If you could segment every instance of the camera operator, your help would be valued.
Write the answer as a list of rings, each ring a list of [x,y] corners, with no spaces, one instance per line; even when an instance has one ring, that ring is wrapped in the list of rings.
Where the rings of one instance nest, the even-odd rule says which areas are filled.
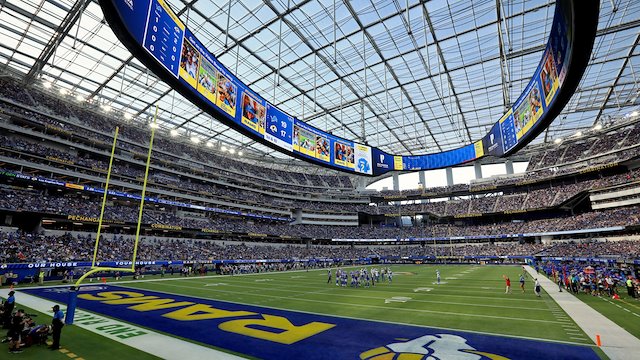
[[[24,310],[20,309],[14,314],[12,319],[11,326],[8,333],[8,337],[10,338],[9,347],[9,353],[20,353],[23,351],[20,349],[21,343],[21,336],[26,324],[29,319],[24,317]]]
[[[14,297],[15,292],[11,290],[8,294],[8,297],[4,304],[3,309],[2,324],[4,328],[9,328],[11,325],[11,318],[13,311],[15,307],[15,295]]]

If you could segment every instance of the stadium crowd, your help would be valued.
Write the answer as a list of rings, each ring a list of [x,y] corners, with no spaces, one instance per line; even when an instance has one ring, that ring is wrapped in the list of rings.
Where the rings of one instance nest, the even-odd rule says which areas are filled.
[[[15,102],[32,108],[32,110],[6,102],[0,102],[0,110],[9,114],[16,114],[35,122],[50,126],[50,131],[70,135],[80,135],[109,145],[112,141],[111,135],[116,126],[120,126],[120,136],[123,141],[119,141],[118,147],[142,154],[146,153],[149,134],[147,129],[143,129],[130,122],[126,123],[118,122],[109,117],[100,115],[83,107],[66,103],[34,89],[21,88],[8,79],[0,79],[0,95]],[[217,175],[223,175],[229,178],[237,177],[237,174],[260,174],[261,180],[276,182],[278,187],[309,192],[326,192],[327,188],[353,190],[353,185],[349,176],[317,175],[292,171],[279,171],[269,168],[255,165],[226,156],[222,156],[206,148],[194,146],[193,144],[181,143],[159,133],[154,143],[154,159],[163,160],[169,163],[179,161],[192,164],[196,161],[200,163],[200,168],[205,166],[215,168]],[[16,96],[11,92],[18,88],[23,96]],[[92,129],[100,132],[95,132],[86,129]]]
[[[585,294],[589,295],[611,297],[619,300],[621,287],[625,289],[627,294],[628,299],[637,298],[640,293],[640,279],[634,271],[630,268],[619,267],[611,264],[582,262],[576,261],[565,261],[561,262],[553,261],[546,261],[536,266],[539,272],[544,273],[548,278],[553,280],[558,286],[559,291],[565,290],[576,294]],[[611,250],[603,250],[606,254]]]
[[[479,195],[447,202],[421,202],[398,205],[387,205],[381,200],[376,207],[369,206],[367,197],[352,198],[352,202],[340,201],[324,202],[313,199],[309,201],[286,199],[268,193],[205,182],[192,181],[164,171],[152,169],[150,176],[151,185],[167,189],[179,189],[200,197],[220,200],[231,199],[249,204],[258,204],[282,210],[287,210],[299,208],[309,211],[337,213],[349,213],[362,212],[378,214],[393,211],[431,212],[443,216],[451,216],[469,213],[487,213],[501,211],[532,209],[550,207],[560,204],[583,191],[637,181],[640,170],[635,169],[624,173],[576,182],[571,182],[555,185],[544,185],[541,189],[534,186],[517,189],[513,193],[501,194],[514,197]],[[58,165],[76,171],[102,176],[108,167],[107,161],[90,158],[89,156],[74,156],[70,153],[28,140],[12,136],[0,135],[2,148],[38,155],[40,159],[29,159],[36,162],[47,162],[56,161]],[[144,174],[143,170],[119,161],[115,164],[113,174],[122,175],[119,180],[139,184]],[[0,148],[0,154],[12,157],[16,155]],[[517,196],[529,193],[523,200]]]
[[[120,126],[123,140],[119,142],[119,146],[137,153],[145,153],[148,129],[138,127],[131,122],[123,124],[80,105],[62,101],[37,89],[28,89],[15,83],[9,79],[0,79],[0,96],[34,109],[32,110],[5,102],[0,103],[0,108],[10,113],[17,113],[33,121],[48,125],[54,130],[61,130],[60,134],[79,135],[108,144],[112,141],[110,135],[117,124]],[[288,189],[303,192],[324,192],[328,189],[336,189],[353,192],[354,186],[349,176],[314,175],[296,171],[279,171],[223,156],[204,148],[178,142],[165,136],[159,136],[156,141],[156,148],[161,151],[154,153],[154,158],[167,163],[181,163],[188,164],[195,169],[215,168],[216,176],[224,176],[229,179],[234,179],[239,174],[259,174],[263,183],[274,182],[278,189]],[[594,138],[579,139],[556,145],[532,158],[524,180],[538,179],[558,175],[558,169],[535,171],[564,163],[631,146],[627,151],[619,152],[616,156],[627,159],[637,156],[640,147],[632,147],[640,141],[640,127],[633,124],[624,128],[607,130],[602,133],[589,135]],[[461,184],[445,187],[406,190],[401,192],[393,191],[382,191],[380,195],[444,194],[460,191],[471,191],[490,186],[517,183],[523,181],[519,176],[509,178],[498,178],[491,182],[467,185]],[[491,203],[477,202],[470,210],[474,212],[491,208]],[[86,130],[90,128],[100,130],[103,134]],[[611,162],[617,160],[607,157],[606,161]],[[178,160],[169,154],[180,156]],[[106,168],[93,164],[93,167]],[[139,169],[137,174],[130,174],[139,177]]]
[[[619,208],[588,212],[570,216],[562,216],[544,219],[516,222],[506,222],[478,225],[464,223],[456,224],[434,224],[405,227],[345,226],[310,225],[292,225],[288,223],[272,221],[248,221],[243,219],[218,216],[182,217],[169,206],[160,207],[156,204],[148,203],[143,214],[143,224],[157,224],[179,226],[185,228],[200,229],[205,228],[228,232],[265,234],[278,236],[283,235],[294,237],[315,238],[376,238],[468,236],[537,233],[634,225],[638,223],[640,216],[640,207]],[[96,219],[100,212],[100,201],[97,197],[63,196],[53,193],[45,194],[32,190],[0,189],[0,208],[15,211],[25,211],[64,215],[79,215]],[[106,207],[104,218],[111,222],[136,223],[138,214],[137,203],[122,202],[110,204]]]
[[[637,241],[616,241],[587,243],[537,244],[512,242],[504,243],[490,243],[439,245],[359,246],[341,245],[296,245],[225,242],[205,240],[159,238],[142,238],[138,251],[138,260],[185,260],[190,261],[225,260],[311,259],[355,259],[369,257],[419,257],[443,255],[450,256],[523,256],[606,257],[629,259],[640,258]],[[88,235],[66,233],[62,235],[44,235],[19,232],[0,232],[0,263],[71,261],[87,261],[92,258],[95,244],[94,234]],[[129,259],[133,252],[134,238],[120,235],[106,234],[100,240],[97,258],[101,261],[117,261]]]

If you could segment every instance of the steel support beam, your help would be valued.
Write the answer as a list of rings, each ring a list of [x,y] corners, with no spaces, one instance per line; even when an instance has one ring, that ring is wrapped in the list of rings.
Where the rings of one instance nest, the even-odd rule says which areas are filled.
[[[502,83],[503,105],[505,112],[511,105],[509,90],[509,83],[510,79],[508,63],[506,58],[505,45],[503,38],[502,29],[502,25],[501,0],[496,0],[497,29],[499,43],[500,65]]]
[[[623,62],[614,80],[605,97],[596,117],[595,117],[593,125],[597,124],[600,119],[605,108],[614,91],[614,90],[618,83],[625,69],[629,63],[629,60],[640,42],[640,33],[638,33],[634,42],[627,54],[627,56]]]
[[[466,130],[468,138],[468,141],[472,141],[471,133],[470,133],[465,116],[460,103],[459,98],[456,92],[444,57],[440,43],[436,36],[434,27],[425,4],[423,4],[423,10],[426,18],[427,24],[429,28],[433,38],[437,53],[439,58],[448,82],[449,88],[453,96],[461,118]]]
[[[24,79],[24,83],[30,83],[37,77],[44,66],[54,54],[58,46],[67,35],[86,8],[90,2],[90,0],[77,0],[76,2],[62,21],[37,59],[27,74]]]

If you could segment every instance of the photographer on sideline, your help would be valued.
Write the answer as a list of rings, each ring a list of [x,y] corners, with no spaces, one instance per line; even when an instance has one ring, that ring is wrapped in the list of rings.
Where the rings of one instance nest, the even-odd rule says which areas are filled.
[[[8,297],[4,305],[2,323],[3,327],[8,328],[11,326],[11,318],[13,311],[15,307],[15,291],[11,291],[8,293]]]

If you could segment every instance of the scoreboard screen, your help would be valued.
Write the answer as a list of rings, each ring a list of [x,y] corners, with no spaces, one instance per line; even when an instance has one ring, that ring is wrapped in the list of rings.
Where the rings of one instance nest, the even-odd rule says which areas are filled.
[[[177,78],[179,66],[180,54],[183,45],[184,31],[184,26],[170,11],[163,0],[152,0],[149,7],[148,15],[145,27],[145,34],[143,40],[143,47],[171,73]]]
[[[574,51],[573,42],[577,32],[572,27],[576,5],[573,0],[560,0],[556,2],[551,34],[541,60],[529,83],[514,104],[498,119],[483,138],[455,149],[433,154],[414,156],[402,156],[387,153],[377,148],[340,137],[319,129],[288,114],[253,91],[226,68],[179,18],[164,0],[100,0],[105,17],[118,37],[140,61],[171,86],[212,116],[255,140],[272,148],[316,164],[347,172],[376,176],[391,171],[409,171],[435,169],[459,165],[487,156],[505,156],[532,140],[540,131],[542,125],[551,122],[545,116],[560,93],[569,69],[570,60]],[[563,107],[568,99],[555,107]]]

